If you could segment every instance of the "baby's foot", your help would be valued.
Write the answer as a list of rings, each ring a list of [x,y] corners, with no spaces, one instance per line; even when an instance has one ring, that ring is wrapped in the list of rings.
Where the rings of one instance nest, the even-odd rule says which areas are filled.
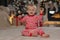
[[[50,36],[48,34],[44,34],[40,37],[47,38]]]

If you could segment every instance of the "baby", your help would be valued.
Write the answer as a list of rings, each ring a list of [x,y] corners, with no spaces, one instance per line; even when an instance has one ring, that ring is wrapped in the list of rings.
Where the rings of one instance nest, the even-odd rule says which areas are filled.
[[[22,32],[22,35],[25,36],[36,36],[40,35],[42,37],[49,37],[49,35],[48,34],[44,34],[46,33],[40,28],[38,28],[38,24],[39,18],[40,16],[35,15],[36,10],[36,6],[32,5],[28,5],[27,8],[27,13],[29,14],[23,17],[20,15],[19,17],[18,15],[20,22],[25,22],[26,23],[26,27],[25,28]]]

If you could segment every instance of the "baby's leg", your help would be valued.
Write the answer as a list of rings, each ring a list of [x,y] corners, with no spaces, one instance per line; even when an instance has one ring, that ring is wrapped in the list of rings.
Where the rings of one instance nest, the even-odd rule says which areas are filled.
[[[40,29],[38,29],[38,34],[41,36],[46,33]]]
[[[34,29],[30,30],[30,32],[32,35],[33,36],[38,36],[38,34],[37,29]]]
[[[45,38],[50,36],[48,34],[44,34],[46,33],[42,30],[39,30],[38,28],[38,32],[41,37],[45,37]]]
[[[25,29],[22,33],[23,36],[37,36],[38,35],[37,30],[33,29]]]
[[[30,36],[29,30],[27,29],[26,29],[22,31],[22,35],[25,36]]]

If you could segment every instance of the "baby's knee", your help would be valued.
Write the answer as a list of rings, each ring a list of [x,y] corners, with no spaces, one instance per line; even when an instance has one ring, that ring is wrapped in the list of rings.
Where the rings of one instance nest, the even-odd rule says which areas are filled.
[[[22,34],[24,36],[38,36],[38,33],[35,31],[23,31]]]

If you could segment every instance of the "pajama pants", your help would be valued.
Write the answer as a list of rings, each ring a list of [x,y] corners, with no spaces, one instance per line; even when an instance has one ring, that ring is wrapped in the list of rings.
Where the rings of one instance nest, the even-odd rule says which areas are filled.
[[[41,37],[44,33],[45,34],[41,29],[26,29],[22,31],[22,35],[25,36],[35,36],[40,35]]]

